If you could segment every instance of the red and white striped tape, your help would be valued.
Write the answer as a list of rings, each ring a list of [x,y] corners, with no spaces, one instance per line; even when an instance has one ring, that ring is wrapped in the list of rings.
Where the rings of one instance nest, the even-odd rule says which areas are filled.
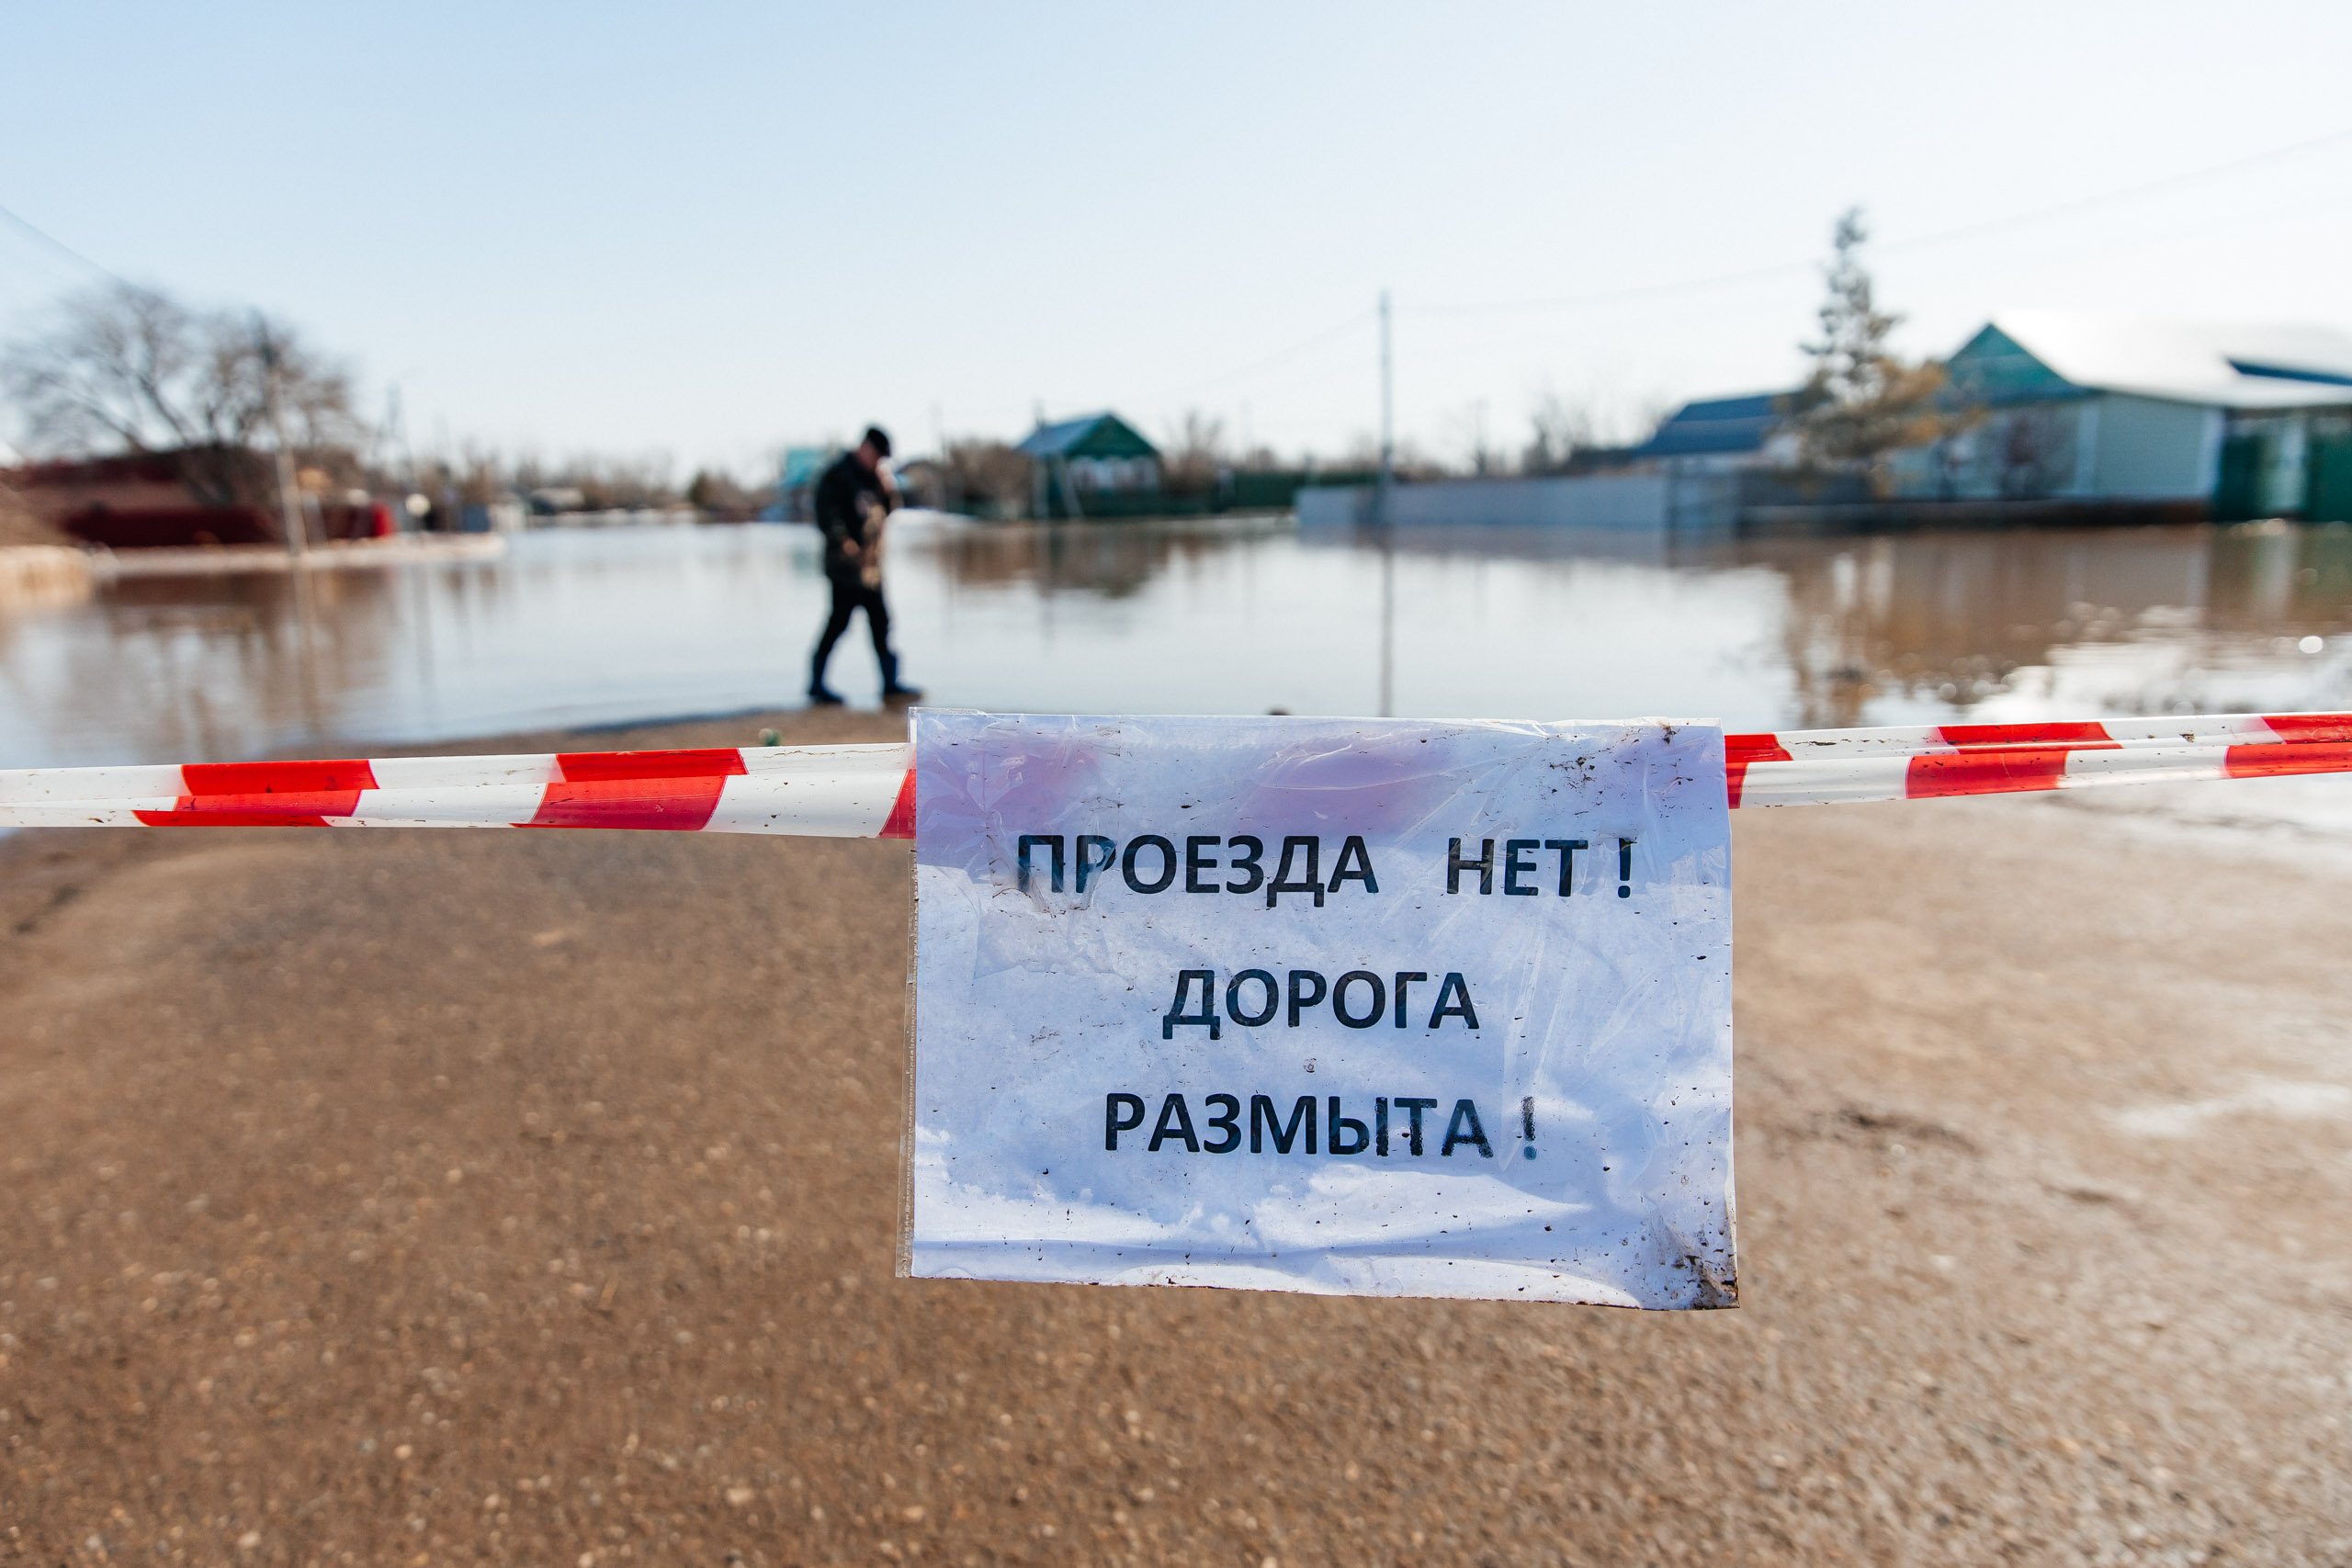
[[[0,771],[0,827],[94,826],[524,827],[698,830],[808,836],[911,838],[914,797],[910,748],[903,744],[851,745]],[[1747,807],[2007,793],[2115,784],[2352,772],[2352,714],[2299,714],[1726,735],[1728,804]]]
[[[850,745],[111,767],[0,772],[0,826],[240,826],[604,828],[841,837],[912,837],[913,802],[910,748],[904,744]]]
[[[1728,799],[1734,808],[2024,792],[2106,784],[2352,772],[2352,714],[2186,716],[2013,725],[1982,725],[1726,735]]]

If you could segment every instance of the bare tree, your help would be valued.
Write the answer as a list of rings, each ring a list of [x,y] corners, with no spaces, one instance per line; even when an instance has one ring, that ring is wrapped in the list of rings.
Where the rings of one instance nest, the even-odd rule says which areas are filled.
[[[2052,495],[2070,478],[2074,464],[2075,443],[2072,421],[2059,421],[2047,407],[2013,409],[1997,417],[1993,429],[1987,433],[1996,468],[1996,477],[2000,496],[2010,501]]]
[[[673,458],[659,450],[630,458],[586,454],[551,462],[531,454],[511,458],[494,449],[468,440],[452,455],[432,451],[419,456],[417,483],[429,494],[445,493],[466,505],[481,505],[503,499],[543,493],[562,495],[560,510],[625,511],[664,508],[678,503],[683,494],[673,479]],[[723,472],[697,472],[694,479],[712,499],[707,505],[724,512],[750,495]]]
[[[1171,493],[1197,493],[1216,487],[1220,469],[1228,466],[1223,422],[1195,410],[1188,412],[1170,434],[1162,454],[1163,487]]]
[[[741,483],[733,474],[722,468],[698,468],[683,493],[687,502],[707,516],[723,521],[742,521],[756,517],[764,499],[755,491]]]
[[[942,504],[978,504],[988,509],[983,513],[1009,519],[1023,516],[1032,500],[1032,460],[1017,448],[1001,442],[967,439],[950,441],[946,446],[944,467],[956,495],[941,498]]]
[[[1280,471],[1286,468],[1280,455],[1269,443],[1258,442],[1243,449],[1237,450],[1232,456],[1230,465],[1235,470],[1256,472]]]
[[[1380,446],[1377,436],[1369,431],[1357,431],[1332,462],[1317,464],[1310,455],[1310,466],[1342,472],[1367,475],[1377,474],[1381,465]],[[1409,436],[1398,437],[1393,450],[1394,471],[1400,479],[1416,482],[1436,479],[1448,476],[1445,464],[1427,453]]]
[[[254,446],[273,418],[273,399],[290,444],[307,448],[344,445],[357,434],[347,376],[289,328],[255,312],[198,311],[159,291],[120,283],[69,298],[58,306],[47,326],[0,349],[0,390],[15,406],[28,446],[59,456],[198,448],[241,452]]]
[[[1813,374],[1795,400],[1797,425],[1806,457],[1815,461],[1871,462],[1895,449],[1931,443],[1946,432],[1947,423],[1939,412],[1938,398],[1945,384],[1944,367],[1933,361],[1908,364],[1894,353],[1888,339],[1904,318],[1877,309],[1872,280],[1859,254],[1869,235],[1860,208],[1842,213],[1833,228],[1833,262],[1824,270],[1828,294],[1819,310],[1821,340],[1802,346],[1814,361]]]
[[[673,460],[669,454],[656,451],[634,457],[581,456],[551,470],[551,483],[579,488],[590,511],[655,509],[675,503],[681,496],[673,478]]]
[[[1532,474],[1555,473],[1566,469],[1571,457],[1579,449],[1598,445],[1597,422],[1589,407],[1584,403],[1569,404],[1557,392],[1547,389],[1536,400],[1530,413],[1531,439],[1520,457],[1522,471]]]

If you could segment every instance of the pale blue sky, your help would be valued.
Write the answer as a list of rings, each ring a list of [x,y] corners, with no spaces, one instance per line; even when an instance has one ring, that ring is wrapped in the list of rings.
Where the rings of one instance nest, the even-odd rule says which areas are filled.
[[[1039,401],[1054,415],[1115,406],[1157,436],[1194,406],[1280,447],[1335,453],[1376,425],[1372,299],[1395,289],[1400,433],[1430,450],[1458,456],[1478,423],[1515,446],[1544,389],[1621,417],[1653,402],[1793,382],[1819,286],[1802,267],[1735,286],[1551,310],[1448,314],[1434,308],[1588,293],[1762,268],[1818,255],[1836,211],[1863,202],[1886,244],[1875,265],[1913,349],[1943,352],[1996,309],[2026,306],[2352,323],[2352,139],[2226,175],[1935,246],[1899,243],[2351,130],[2352,9],[2338,4],[1969,5],[1011,7],[16,6],[0,58],[0,202],[116,272],[204,300],[265,305],[349,355],[375,409],[396,381],[420,446],[442,433],[546,453],[653,450],[748,468],[770,448],[885,421],[911,450],[929,445],[934,406],[950,433],[1022,434]],[[0,223],[0,327],[14,327],[82,272]],[[1328,340],[1272,366],[1248,367],[1328,329]]]

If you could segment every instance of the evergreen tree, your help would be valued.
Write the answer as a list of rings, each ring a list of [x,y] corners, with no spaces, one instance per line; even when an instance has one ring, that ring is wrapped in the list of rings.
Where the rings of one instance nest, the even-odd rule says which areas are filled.
[[[1803,345],[1815,368],[1796,400],[1796,424],[1809,462],[1872,463],[1895,449],[1932,443],[1946,427],[1937,402],[1946,381],[1943,367],[1936,362],[1905,363],[1888,343],[1902,316],[1877,308],[1872,279],[1859,254],[1869,234],[1859,207],[1839,215],[1833,231],[1834,260],[1824,271],[1828,293],[1819,310],[1821,339]]]

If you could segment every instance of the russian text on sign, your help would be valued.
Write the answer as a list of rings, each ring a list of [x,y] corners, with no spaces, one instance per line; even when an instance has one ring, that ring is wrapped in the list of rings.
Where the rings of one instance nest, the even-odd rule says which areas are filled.
[[[1711,728],[1657,724],[1437,724],[1292,719],[1086,719],[920,713],[915,716],[918,954],[906,1268],[925,1275],[1712,1307],[1736,1301],[1731,1169],[1728,854],[1721,737]]]

